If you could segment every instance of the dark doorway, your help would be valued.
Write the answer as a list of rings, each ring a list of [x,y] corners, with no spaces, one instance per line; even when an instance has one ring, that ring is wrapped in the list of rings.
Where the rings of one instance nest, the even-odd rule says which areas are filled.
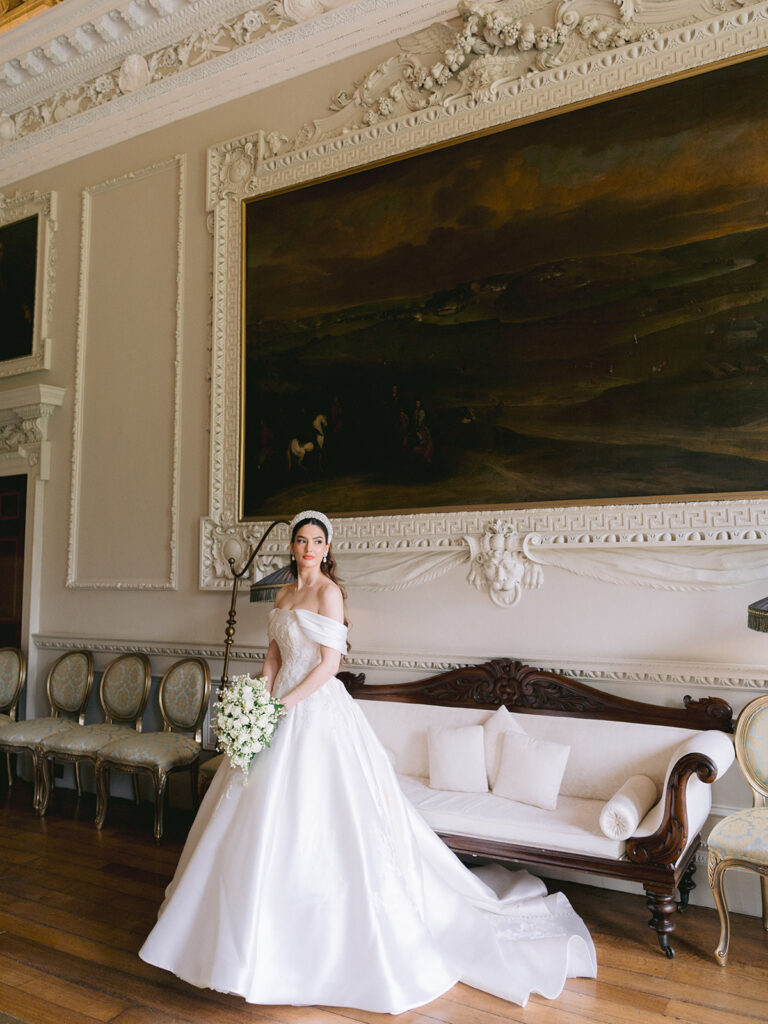
[[[0,646],[21,646],[24,548],[27,476],[0,477]]]

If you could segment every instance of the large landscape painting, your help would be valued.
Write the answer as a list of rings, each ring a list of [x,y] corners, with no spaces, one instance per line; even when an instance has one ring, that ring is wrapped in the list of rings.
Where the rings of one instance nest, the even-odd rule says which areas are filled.
[[[246,208],[243,506],[244,518],[293,512],[304,505],[342,513],[754,492],[768,487],[768,64],[760,59],[251,203]]]

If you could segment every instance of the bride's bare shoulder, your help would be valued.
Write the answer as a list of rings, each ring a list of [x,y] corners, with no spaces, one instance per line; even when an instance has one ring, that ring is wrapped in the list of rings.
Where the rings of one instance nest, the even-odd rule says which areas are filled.
[[[323,615],[341,622],[344,622],[344,601],[343,594],[340,587],[331,579],[324,581],[318,592],[318,612]]]
[[[280,608],[290,603],[293,594],[295,593],[296,587],[296,583],[291,583],[281,588],[278,592],[275,599],[275,608]]]

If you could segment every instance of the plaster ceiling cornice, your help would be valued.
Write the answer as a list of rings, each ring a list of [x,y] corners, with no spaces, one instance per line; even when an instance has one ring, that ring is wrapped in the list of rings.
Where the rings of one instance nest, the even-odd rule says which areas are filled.
[[[260,7],[247,0],[134,0],[117,5],[106,0],[70,0],[0,35],[0,187],[172,122],[340,60],[456,14],[455,5],[445,0],[362,0],[275,0]],[[197,39],[251,13],[263,21],[259,37],[219,52],[213,51],[137,89],[91,105],[59,120],[52,97],[81,94],[102,74],[116,79],[122,62],[132,55],[148,58],[162,49]]]

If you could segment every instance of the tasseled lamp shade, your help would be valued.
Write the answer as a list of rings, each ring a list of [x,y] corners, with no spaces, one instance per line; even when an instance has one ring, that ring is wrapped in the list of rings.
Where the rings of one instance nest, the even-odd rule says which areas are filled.
[[[754,630],[764,632],[768,632],[768,597],[767,597],[748,605],[748,627]]]
[[[274,602],[280,589],[290,583],[295,582],[296,578],[289,565],[276,570],[252,584],[250,588],[250,602]]]

